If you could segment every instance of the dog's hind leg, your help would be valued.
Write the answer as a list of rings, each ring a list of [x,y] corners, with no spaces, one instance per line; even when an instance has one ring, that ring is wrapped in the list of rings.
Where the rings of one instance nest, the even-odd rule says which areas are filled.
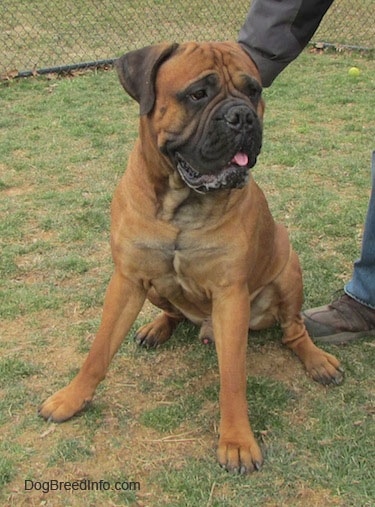
[[[173,332],[177,325],[184,318],[177,318],[170,315],[165,312],[160,312],[152,322],[144,325],[136,331],[135,339],[138,344],[146,348],[154,348],[164,343],[172,336]]]
[[[178,323],[184,320],[184,316],[166,299],[161,297],[154,289],[151,289],[148,294],[148,298],[152,304],[163,310],[152,322],[144,325],[136,331],[135,340],[139,345],[148,348],[154,348],[166,342],[172,335]]]
[[[315,345],[308,334],[301,315],[302,299],[302,278],[298,258],[293,250],[291,253],[288,263],[282,272],[273,283],[277,292],[280,296],[279,309],[279,319],[283,332],[283,343],[295,352],[304,365],[309,375],[316,381],[325,385],[332,384],[340,384],[343,380],[343,371],[338,360],[332,355],[324,351]]]

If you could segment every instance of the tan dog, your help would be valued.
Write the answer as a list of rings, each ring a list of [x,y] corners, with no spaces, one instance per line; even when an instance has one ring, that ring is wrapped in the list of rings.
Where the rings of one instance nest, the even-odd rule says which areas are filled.
[[[245,473],[261,468],[263,457],[250,428],[246,398],[246,349],[249,329],[261,329],[279,322],[283,332],[283,342],[296,353],[313,379],[325,384],[340,383],[343,378],[338,360],[315,346],[308,335],[300,315],[302,300],[302,283],[298,259],[290,245],[285,228],[273,221],[264,196],[249,173],[261,148],[263,106],[260,81],[256,66],[236,43],[189,43],[181,45],[159,45],[128,53],[118,60],[117,68],[123,88],[140,103],[140,122],[139,137],[131,154],[127,168],[113,198],[111,239],[115,269],[106,294],[101,325],[87,358],[78,374],[69,385],[46,400],[39,411],[43,417],[55,421],[64,421],[80,411],[92,398],[99,382],[104,379],[110,362],[140,311],[147,297],[164,311],[153,322],[138,331],[137,340],[143,346],[157,346],[169,339],[178,321],[186,318],[201,326],[200,338],[214,340],[218,356],[220,375],[220,407],[221,413],[218,461],[227,470]]]

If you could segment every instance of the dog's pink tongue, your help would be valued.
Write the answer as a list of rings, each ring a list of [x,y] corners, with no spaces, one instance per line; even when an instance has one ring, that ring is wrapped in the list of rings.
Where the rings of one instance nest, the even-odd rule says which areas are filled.
[[[233,157],[232,162],[242,167],[247,165],[249,160],[247,154],[240,152],[239,152]]]

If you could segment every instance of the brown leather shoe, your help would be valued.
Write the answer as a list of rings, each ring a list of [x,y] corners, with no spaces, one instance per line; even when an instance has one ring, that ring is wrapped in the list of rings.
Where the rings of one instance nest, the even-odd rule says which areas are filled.
[[[370,336],[375,336],[375,310],[359,303],[352,298],[345,294],[335,301],[328,305],[307,310],[302,314],[308,332],[313,340],[333,344],[347,343],[349,341],[363,337]]]

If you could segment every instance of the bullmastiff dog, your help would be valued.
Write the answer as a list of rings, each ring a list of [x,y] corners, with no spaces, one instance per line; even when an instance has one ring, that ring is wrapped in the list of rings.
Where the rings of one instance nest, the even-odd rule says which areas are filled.
[[[301,317],[302,283],[299,261],[289,242],[286,229],[273,221],[264,195],[253,179],[251,172],[261,148],[263,104],[260,79],[256,66],[237,43],[191,43],[181,44],[161,44],[130,52],[118,59],[116,65],[120,80],[127,93],[140,104],[139,137],[130,156],[127,169],[115,192],[112,204],[111,244],[115,268],[106,293],[101,324],[88,356],[78,374],[68,385],[46,400],[40,408],[40,414],[46,419],[59,422],[69,419],[84,408],[93,397],[97,385],[104,377],[111,361],[147,298],[163,310],[153,322],[140,328],[135,338],[143,347],[156,347],[169,339],[178,323],[185,318],[200,326],[200,339],[214,341],[217,352],[220,378],[220,420],[217,456],[221,466],[231,472],[248,473],[260,468],[264,459],[250,427],[246,394],[246,352],[249,329],[259,330],[278,323],[283,333],[282,341],[297,354],[311,377],[322,384],[339,384],[344,378],[338,360],[315,345],[310,338]]]

